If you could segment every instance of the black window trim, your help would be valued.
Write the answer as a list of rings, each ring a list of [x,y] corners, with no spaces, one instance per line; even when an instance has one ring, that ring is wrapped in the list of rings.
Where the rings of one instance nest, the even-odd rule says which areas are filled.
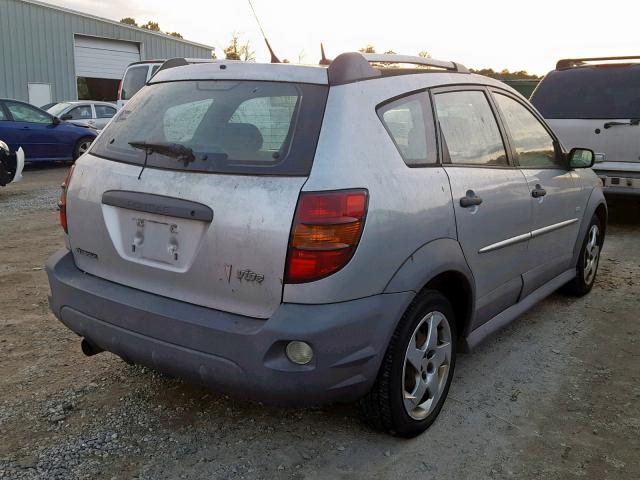
[[[440,154],[440,147],[435,122],[435,114],[433,106],[433,101],[427,87],[400,94],[385,100],[375,106],[376,115],[390,138],[403,161],[403,164],[408,168],[426,168],[441,167],[442,165]],[[435,151],[436,153],[434,161],[422,163],[408,164],[401,151],[392,133],[384,121],[380,113],[381,109],[390,104],[412,96],[420,96],[421,101],[424,125],[426,126],[425,135],[427,143],[430,138],[435,141]],[[429,111],[431,111],[431,115],[428,115]]]
[[[547,132],[553,140],[555,156],[561,160],[562,166],[557,165],[551,166],[526,166],[520,165],[518,155],[513,143],[510,131],[506,128],[506,134],[509,139],[509,143],[511,146],[511,154],[514,160],[514,164],[519,168],[523,170],[541,169],[550,170],[571,170],[569,166],[560,141],[541,115],[533,108],[525,103],[510,91],[490,86],[489,90],[497,112],[502,120],[502,113],[493,96],[494,95],[502,95],[515,101],[522,106],[534,116]]]
[[[473,168],[504,169],[513,170],[519,168],[515,162],[512,153],[511,143],[492,98],[487,85],[483,84],[454,84],[450,85],[439,85],[429,89],[432,100],[437,137],[442,139],[440,156],[443,161],[442,165],[448,167]],[[473,164],[451,163],[448,151],[443,150],[446,145],[437,115],[437,110],[435,107],[435,96],[442,93],[463,92],[465,91],[479,91],[483,93],[486,98],[495,120],[500,134],[507,159],[507,165],[493,165]]]

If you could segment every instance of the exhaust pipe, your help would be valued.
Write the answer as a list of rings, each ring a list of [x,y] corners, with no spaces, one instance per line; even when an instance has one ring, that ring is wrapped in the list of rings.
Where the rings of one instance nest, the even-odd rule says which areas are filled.
[[[81,349],[83,353],[87,356],[92,356],[100,353],[104,351],[104,350],[98,347],[91,343],[85,338],[83,338],[81,342]]]

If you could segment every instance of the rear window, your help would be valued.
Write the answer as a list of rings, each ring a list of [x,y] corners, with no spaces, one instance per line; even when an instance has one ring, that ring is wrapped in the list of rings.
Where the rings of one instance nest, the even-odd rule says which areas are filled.
[[[121,99],[124,100],[129,100],[145,85],[147,77],[148,69],[147,64],[142,66],[132,67],[127,70],[122,84]]]
[[[546,119],[621,119],[640,118],[640,65],[636,66],[615,66],[578,68],[552,71],[545,78],[534,93],[531,101]]]
[[[145,160],[145,151],[130,146],[129,142],[170,143],[190,148],[194,155],[194,160],[187,163],[157,152],[147,155],[147,167],[220,173],[297,175],[308,175],[314,157],[328,90],[327,86],[258,81],[213,81],[185,81],[154,84],[144,87],[132,101],[127,103],[92,147],[93,154],[112,160],[142,165]]]

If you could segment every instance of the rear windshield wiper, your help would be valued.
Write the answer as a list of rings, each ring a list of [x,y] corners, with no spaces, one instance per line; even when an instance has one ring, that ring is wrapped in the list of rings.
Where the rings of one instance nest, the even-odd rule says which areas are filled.
[[[149,154],[153,153],[157,153],[171,157],[183,162],[185,167],[191,162],[195,161],[195,156],[193,150],[190,148],[180,144],[165,142],[132,141],[128,144],[133,148],[144,150],[145,156],[142,168],[138,176],[139,181],[146,167]]]
[[[637,119],[632,119],[628,122],[616,122],[618,121],[606,122],[604,125],[604,129],[608,129],[614,126],[636,126],[640,125],[640,118],[635,118]]]
[[[192,149],[184,145],[176,143],[164,142],[133,141],[128,144],[134,148],[143,150],[147,153],[156,153],[175,158],[180,161],[184,162],[185,166],[189,163],[195,161],[195,156]]]

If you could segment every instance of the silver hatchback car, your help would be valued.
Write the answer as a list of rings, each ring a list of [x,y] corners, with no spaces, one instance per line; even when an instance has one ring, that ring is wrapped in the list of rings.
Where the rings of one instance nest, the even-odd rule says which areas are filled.
[[[459,351],[467,351],[560,287],[579,296],[591,291],[607,224],[607,207],[597,177],[591,170],[594,152],[577,148],[567,153],[536,110],[521,96],[499,81],[471,74],[461,64],[414,57],[345,53],[326,68],[224,61],[164,68],[119,112],[67,177],[59,205],[68,247],[47,261],[52,310],[62,323],[81,336],[86,355],[108,350],[127,360],[246,398],[293,406],[357,400],[370,425],[406,438],[422,433],[436,418],[446,398]]]

